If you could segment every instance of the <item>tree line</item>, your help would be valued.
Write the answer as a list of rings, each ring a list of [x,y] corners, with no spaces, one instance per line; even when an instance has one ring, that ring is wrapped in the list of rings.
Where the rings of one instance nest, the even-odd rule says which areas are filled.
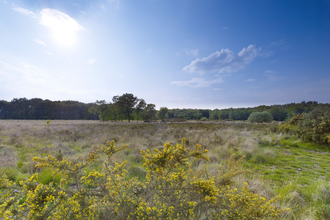
[[[50,119],[69,120],[75,120],[79,119],[90,120],[97,120],[98,116],[87,111],[94,104],[92,103],[87,104],[76,101],[51,101],[47,99],[45,100],[38,98],[29,99],[25,98],[14,98],[11,102],[4,101],[0,101],[0,119],[41,119],[46,120]]]
[[[269,112],[275,121],[283,121],[292,117],[297,114],[308,113],[313,110],[316,106],[329,104],[321,104],[315,101],[311,101],[298,103],[292,103],[280,105],[269,105],[271,106],[261,105],[256,107],[248,108],[208,109],[169,109],[166,107],[161,107],[160,110],[156,110],[156,104],[148,103],[143,99],[137,97],[130,93],[124,93],[126,94],[114,96],[111,101],[99,100],[93,103],[83,103],[76,101],[51,101],[47,99],[33,98],[34,99],[20,98],[15,98],[9,102],[2,100],[0,103],[0,119],[45,119],[72,120],[99,120],[106,121],[141,120],[146,121],[172,119],[199,120],[203,119],[216,120],[247,120],[252,112]]]

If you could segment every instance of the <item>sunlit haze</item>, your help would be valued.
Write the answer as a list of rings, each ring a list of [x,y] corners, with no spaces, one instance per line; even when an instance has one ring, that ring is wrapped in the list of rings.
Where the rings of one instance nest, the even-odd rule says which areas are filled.
[[[87,103],[103,100],[110,101],[113,96],[131,93],[159,107],[208,109],[236,107],[248,107],[306,101],[330,102],[330,0],[310,1],[296,1],[272,0],[268,1],[176,0],[165,1],[159,0],[98,0],[94,1],[78,0],[68,1],[56,0],[0,0],[0,100],[10,100],[23,97],[56,100],[74,100]]]

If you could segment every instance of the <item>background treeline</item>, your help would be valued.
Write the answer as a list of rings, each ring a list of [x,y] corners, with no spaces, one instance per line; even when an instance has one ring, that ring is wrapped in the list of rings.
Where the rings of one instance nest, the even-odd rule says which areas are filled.
[[[272,105],[270,106],[262,105],[252,108],[236,108],[222,109],[220,110],[216,109],[210,112],[210,120],[247,120],[252,112],[262,112],[266,111],[270,113],[275,121],[283,121],[297,114],[308,113],[313,110],[316,106],[321,105],[328,105],[326,104],[320,104],[315,101],[310,101],[306,102],[304,101],[300,103],[294,103],[279,105]]]
[[[94,103],[87,104],[76,101],[55,101],[45,100],[38,98],[29,99],[23,98],[15,98],[10,102],[4,101],[0,101],[0,119],[50,119],[73,120],[79,119],[90,120],[97,120],[98,116],[87,111]]]
[[[23,98],[14,98],[11,102],[4,101],[0,101],[0,119],[39,119],[86,120],[118,121],[127,120],[140,120],[149,121],[159,119],[163,120],[167,118],[172,119],[201,120],[205,119],[216,120],[247,120],[252,112],[261,112],[265,111],[269,112],[275,121],[283,121],[291,118],[294,114],[308,113],[313,110],[316,106],[330,104],[320,104],[316,101],[312,101],[297,103],[292,103],[280,105],[273,105],[269,106],[263,105],[251,108],[240,108],[216,109],[212,110],[208,109],[168,109],[164,106],[157,111],[155,104],[147,104],[144,99],[140,99],[132,94],[127,93],[120,96],[114,96],[110,102],[103,100],[96,101],[95,103],[83,103],[76,101],[55,101],[45,100],[38,98],[29,99]]]
[[[313,110],[316,106],[321,105],[328,105],[326,104],[320,104],[315,101],[310,101],[306,102],[304,101],[300,103],[294,103],[279,105],[272,105],[270,106],[262,105],[252,108],[236,108],[220,109],[222,110],[216,109],[212,110],[204,109],[206,110],[198,109],[170,109],[168,113],[169,118],[180,118],[189,120],[194,119],[200,119],[203,117],[207,118],[211,120],[247,120],[252,112],[261,112],[265,111],[269,112],[272,116],[274,120],[279,121],[283,121],[291,117],[296,114],[307,113]]]

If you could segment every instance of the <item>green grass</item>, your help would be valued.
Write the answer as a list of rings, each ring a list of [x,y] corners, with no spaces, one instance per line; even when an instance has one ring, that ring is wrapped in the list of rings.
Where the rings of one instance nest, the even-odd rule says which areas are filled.
[[[330,150],[328,147],[312,143],[304,143],[292,137],[288,138],[282,138],[279,145],[275,146],[272,144],[265,145],[265,141],[261,143],[263,149],[271,149],[277,156],[268,160],[264,157],[265,160],[261,162],[254,159],[249,160],[245,163],[245,167],[250,169],[261,177],[264,181],[266,183],[272,186],[275,194],[281,196],[281,202],[284,204],[289,204],[289,207],[293,210],[289,218],[301,218],[303,212],[312,212],[323,203],[319,199],[322,195],[322,187],[329,186],[330,178]],[[260,152],[257,156],[261,154]]]

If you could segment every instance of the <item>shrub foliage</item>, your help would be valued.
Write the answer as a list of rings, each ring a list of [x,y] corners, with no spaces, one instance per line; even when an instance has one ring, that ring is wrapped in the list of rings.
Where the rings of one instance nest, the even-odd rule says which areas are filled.
[[[152,219],[258,219],[269,218],[274,219],[279,217],[281,213],[290,209],[282,210],[273,205],[277,197],[268,201],[264,198],[252,193],[246,184],[240,189],[235,188],[233,177],[248,172],[239,168],[244,156],[237,161],[234,154],[230,159],[226,167],[219,167],[218,176],[210,176],[205,168],[198,172],[193,172],[189,164],[195,160],[203,160],[208,161],[207,152],[200,144],[188,149],[183,138],[182,144],[172,145],[167,142],[162,150],[148,151],[141,151],[145,161],[144,166],[147,172],[146,178],[142,183],[136,178],[128,178],[125,168],[126,162],[116,164],[112,159],[113,154],[125,148],[125,146],[116,148],[114,141],[97,147],[85,158],[79,158],[72,160],[62,157],[49,156],[45,158],[39,157],[33,159],[38,163],[37,167],[41,169],[53,169],[53,175],[61,175],[60,181],[56,181],[45,184],[38,182],[38,173],[34,175],[26,181],[22,181],[17,185],[6,178],[2,173],[0,177],[0,218],[7,219]],[[103,160],[103,171],[99,172],[92,169],[93,165]]]
[[[330,145],[330,105],[321,105],[316,108],[308,114],[304,114],[296,115],[287,122],[279,126],[280,131],[288,132],[290,131],[305,141],[310,141],[321,144],[326,144]]]
[[[251,113],[248,119],[248,122],[255,122],[259,123],[266,122],[271,122],[273,119],[272,115],[269,112],[265,111],[263,112],[255,112]]]

